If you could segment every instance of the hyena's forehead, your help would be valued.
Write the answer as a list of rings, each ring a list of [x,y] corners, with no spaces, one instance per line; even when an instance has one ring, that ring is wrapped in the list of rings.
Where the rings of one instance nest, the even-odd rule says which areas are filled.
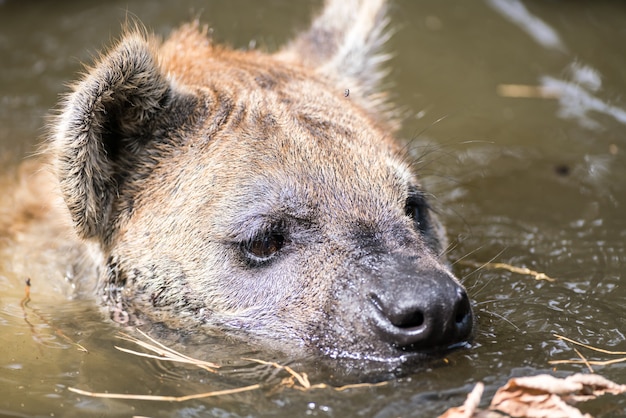
[[[216,217],[212,216],[225,239],[240,241],[251,238],[257,231],[268,230],[286,223],[299,227],[315,228],[361,220],[368,222],[402,216],[410,188],[416,186],[408,168],[390,156],[377,161],[369,160],[367,155],[359,155],[338,149],[332,153],[327,148],[324,152],[308,150],[308,158],[304,160],[282,156],[281,163],[261,170],[250,168],[262,161],[272,160],[273,156],[266,156],[267,150],[258,152],[254,157],[255,161],[238,167],[244,171],[244,175],[222,173],[225,182],[237,175],[237,183],[228,188],[229,194],[217,194],[206,209],[220,215]],[[353,155],[346,156],[346,152]]]
[[[231,173],[237,172],[236,182],[252,177],[266,176],[270,179],[274,176],[283,177],[300,185],[309,184],[315,187],[328,183],[348,182],[351,187],[361,186],[369,190],[369,186],[399,184],[405,188],[416,183],[409,160],[401,148],[384,128],[379,126],[360,109],[343,96],[329,89],[320,82],[310,82],[303,91],[298,81],[293,87],[263,92],[256,90],[246,91],[244,84],[234,90],[236,82],[227,88],[210,91],[204,94],[211,96],[206,102],[209,108],[201,125],[202,135],[193,134],[208,139],[209,145],[203,157],[221,168],[213,171],[231,177]]]

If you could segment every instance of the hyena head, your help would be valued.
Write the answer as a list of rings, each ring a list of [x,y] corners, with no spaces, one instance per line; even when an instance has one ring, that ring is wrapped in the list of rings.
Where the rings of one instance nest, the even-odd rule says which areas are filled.
[[[466,292],[441,259],[445,243],[441,228],[430,209],[404,149],[391,136],[395,126],[377,86],[383,74],[379,66],[386,58],[378,52],[387,37],[383,0],[330,0],[311,28],[275,54],[231,50],[214,45],[197,23],[182,27],[163,43],[132,30],[94,65],[64,101],[51,143],[61,191],[79,236],[98,245],[105,265],[100,268],[100,290],[109,306],[175,327],[212,327],[247,335],[262,342],[339,357],[400,361],[442,351],[464,343],[471,335],[473,318]]]

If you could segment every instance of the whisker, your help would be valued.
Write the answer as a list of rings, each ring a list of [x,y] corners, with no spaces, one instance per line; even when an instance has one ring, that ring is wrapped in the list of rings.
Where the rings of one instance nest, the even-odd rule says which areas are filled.
[[[501,300],[497,299],[489,299],[491,300],[486,300],[479,302],[474,303],[475,306],[479,306],[484,305],[489,303],[498,302]]]
[[[521,332],[521,329],[517,326],[514,323],[503,316],[494,312],[486,310],[484,310],[480,311],[493,316],[507,323],[516,329],[516,330]]]
[[[472,271],[464,276],[459,280],[463,283],[471,276],[479,272],[485,268],[485,266],[492,262],[499,257],[505,252],[507,248],[505,248],[500,251],[487,262],[482,264],[480,267],[476,268]],[[477,296],[496,278],[493,277],[487,281],[479,290],[475,291],[475,285],[468,289],[468,291],[471,291],[473,299]],[[470,254],[479,250],[480,246],[479,248],[475,250],[467,255],[457,260],[457,263],[460,262]]]

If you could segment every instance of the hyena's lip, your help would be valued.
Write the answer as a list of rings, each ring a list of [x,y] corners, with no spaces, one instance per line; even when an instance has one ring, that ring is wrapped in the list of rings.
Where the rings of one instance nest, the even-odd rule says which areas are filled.
[[[435,367],[447,366],[450,362],[443,360],[453,353],[469,349],[472,343],[467,342],[460,342],[437,350],[421,351],[409,351],[395,350],[395,352],[377,353],[370,353],[330,350],[326,352],[327,356],[326,364],[333,372],[335,378],[342,384],[353,381],[366,382],[375,382],[394,379],[411,375]]]
[[[332,359],[342,361],[357,361],[361,362],[387,364],[391,366],[399,366],[407,363],[411,364],[422,363],[424,364],[434,360],[440,359],[453,352],[472,348],[471,340],[470,339],[445,346],[416,350],[410,347],[394,348],[390,351],[378,353],[366,352],[358,352],[346,350],[330,349],[323,350],[323,354]]]
[[[454,352],[464,350],[468,350],[472,348],[472,342],[469,338],[468,340],[460,341],[456,343],[440,347],[436,347],[426,350],[423,349],[412,351],[410,347],[404,347],[398,350],[402,351],[402,356],[405,360],[410,361],[417,359],[421,359],[425,361],[440,359]]]
[[[405,346],[394,346],[398,351],[408,355],[417,355],[433,357],[440,357],[454,351],[472,348],[473,334],[469,333],[458,341],[445,345],[440,345],[432,347],[426,347],[409,345]]]

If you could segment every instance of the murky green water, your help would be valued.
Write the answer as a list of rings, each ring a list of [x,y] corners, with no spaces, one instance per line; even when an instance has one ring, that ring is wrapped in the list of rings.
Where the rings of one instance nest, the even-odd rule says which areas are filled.
[[[626,288],[622,277],[626,272],[626,117],[626,54],[626,7],[617,1],[527,2],[527,10],[548,25],[529,31],[498,9],[498,1],[394,1],[391,20],[398,31],[388,48],[395,53],[390,81],[396,102],[406,111],[404,135],[412,141],[427,186],[434,194],[453,242],[450,259],[481,263],[492,260],[547,273],[555,282],[540,281],[504,270],[480,269],[458,262],[454,267],[470,290],[477,311],[479,329],[473,349],[450,356],[448,364],[437,364],[381,387],[336,392],[325,388],[308,392],[277,388],[282,374],[239,359],[248,356],[268,358],[273,356],[216,337],[187,336],[174,347],[209,360],[221,360],[225,371],[218,376],[199,369],[146,359],[116,351],[118,326],[103,319],[93,301],[50,301],[33,286],[31,303],[23,309],[24,284],[3,262],[0,276],[0,416],[180,416],[320,416],[433,417],[460,403],[476,381],[484,381],[489,396],[511,376],[535,374],[552,370],[549,360],[578,358],[571,345],[555,340],[554,332],[610,350],[626,351]],[[44,122],[42,118],[84,63],[119,33],[120,23],[127,17],[137,17],[157,33],[165,34],[175,25],[197,15],[213,26],[216,38],[240,47],[252,40],[272,50],[305,24],[317,3],[234,1],[71,1],[57,2],[6,0],[0,4],[0,162],[14,162],[33,151]],[[258,383],[265,384],[261,390],[237,395],[178,403],[98,399],[72,394],[67,387],[99,391],[179,396]],[[543,83],[569,93],[563,99],[502,97],[497,87],[506,83],[537,86]],[[597,417],[619,417],[626,413],[626,396],[602,398],[583,407]],[[595,369],[610,379],[626,384],[626,362]],[[293,368],[307,368],[315,382],[330,379],[327,367],[296,363]],[[558,366],[558,374],[586,370],[585,366]],[[90,353],[79,351],[72,341],[86,347]]]

